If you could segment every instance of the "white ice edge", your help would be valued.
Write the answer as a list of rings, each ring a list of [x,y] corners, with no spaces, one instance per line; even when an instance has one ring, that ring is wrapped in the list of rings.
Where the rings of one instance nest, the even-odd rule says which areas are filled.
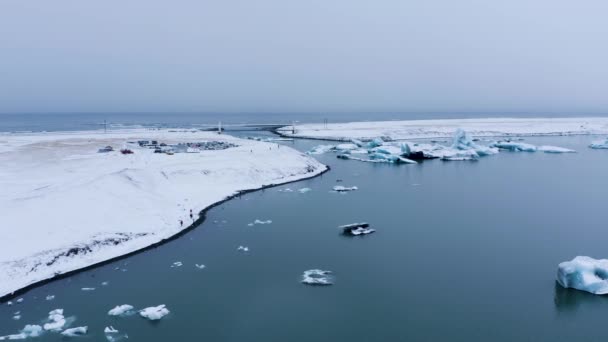
[[[588,117],[586,118],[488,118],[466,119],[417,120],[361,122],[318,124],[300,124],[295,127],[296,133],[292,135],[292,126],[284,126],[278,130],[283,136],[341,141],[347,141],[353,139],[368,140],[378,137],[387,138],[391,140],[448,138],[453,136],[457,129],[461,128],[468,132],[470,136],[477,137],[532,136],[608,134],[608,117]]]
[[[0,241],[0,297],[41,281],[134,252],[172,237],[188,227],[201,211],[240,192],[287,183],[316,176],[328,168],[314,159],[289,147],[213,133],[189,130],[140,130],[111,131],[106,134],[100,131],[44,133],[0,134],[0,213],[3,237]],[[240,145],[230,149],[197,153],[154,154],[152,150],[128,144],[136,153],[122,156],[119,152],[97,153],[98,148],[111,144],[117,150],[127,145],[126,141],[143,140],[153,139],[169,143],[203,141],[224,141]],[[195,213],[192,220],[189,216],[190,208]],[[79,253],[66,256],[71,251]],[[179,220],[185,223],[180,227]]]

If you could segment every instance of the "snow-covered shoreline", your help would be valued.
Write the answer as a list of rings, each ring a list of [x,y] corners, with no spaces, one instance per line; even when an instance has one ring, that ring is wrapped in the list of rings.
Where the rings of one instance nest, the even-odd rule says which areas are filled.
[[[227,199],[244,192],[312,177],[325,172],[328,168],[309,156],[288,147],[275,144],[192,130],[123,130],[104,133],[99,131],[19,134],[0,134],[0,215],[0,298],[7,297],[13,292],[60,275],[101,263],[157,244],[182,232],[199,218],[199,213]],[[195,153],[154,153],[153,149],[126,142],[144,139],[173,144],[184,142],[220,141],[238,146],[220,150],[187,151]],[[97,153],[98,149],[107,145],[114,146],[115,152]],[[123,155],[119,152],[121,148],[130,148],[135,153]]]
[[[295,126],[295,135],[292,131],[292,126],[286,126],[276,130],[281,136],[288,137],[340,141],[350,141],[351,139],[368,140],[379,137],[389,140],[435,139],[452,137],[458,128],[463,129],[474,137],[541,136],[608,134],[608,117],[590,117],[588,118],[490,118],[466,119],[416,120],[337,123],[321,124],[303,124]]]

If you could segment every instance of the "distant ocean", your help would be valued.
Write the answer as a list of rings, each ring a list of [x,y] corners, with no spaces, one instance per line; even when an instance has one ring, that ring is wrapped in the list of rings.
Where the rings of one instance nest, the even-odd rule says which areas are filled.
[[[596,115],[569,113],[559,114],[527,113],[330,113],[186,113],[21,113],[17,114],[3,113],[0,117],[0,132],[11,132],[68,131],[104,129],[104,119],[108,129],[129,128],[193,128],[216,127],[219,121],[226,125],[253,124],[289,124],[293,121],[302,123],[319,122],[377,121],[382,120],[435,119],[448,119],[486,117],[559,117],[592,116]]]

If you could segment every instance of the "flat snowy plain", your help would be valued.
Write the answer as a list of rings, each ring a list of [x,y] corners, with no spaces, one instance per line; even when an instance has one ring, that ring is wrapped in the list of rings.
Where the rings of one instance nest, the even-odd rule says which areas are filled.
[[[389,140],[422,139],[445,138],[453,136],[457,129],[462,128],[470,135],[476,137],[534,136],[596,134],[608,134],[608,118],[592,117],[594,118],[497,118],[463,119],[425,120],[362,122],[319,124],[296,124],[294,135],[291,126],[282,127],[279,132],[285,136],[292,137],[345,141],[352,139],[368,140],[379,137]]]
[[[83,132],[0,134],[0,232],[0,297],[40,281],[136,251],[171,237],[191,225],[200,211],[241,191],[294,181],[317,175],[328,169],[313,158],[288,147],[208,132],[185,130],[142,130],[115,131],[106,133],[97,131]],[[227,149],[168,155],[127,143],[139,140],[155,140],[169,144],[185,142],[222,141],[238,145]],[[114,146],[115,152],[97,153],[98,149],[107,145]],[[133,154],[124,155],[117,151],[124,147],[134,150]],[[194,215],[190,219],[190,209]]]

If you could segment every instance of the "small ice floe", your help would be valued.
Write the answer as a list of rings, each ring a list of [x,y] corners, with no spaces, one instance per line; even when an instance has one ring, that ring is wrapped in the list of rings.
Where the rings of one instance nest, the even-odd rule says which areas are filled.
[[[100,284],[103,286],[106,286],[110,283],[108,281],[104,281]]]
[[[54,295],[47,295],[46,298],[47,301],[53,300],[55,297]]]
[[[93,291],[97,288],[91,287],[84,287],[80,289],[83,291]]]
[[[358,190],[358,187],[356,186],[349,187],[338,185],[337,185],[333,187],[333,191],[338,192],[345,192]]]
[[[278,192],[292,192],[294,191],[290,188],[287,188],[283,189],[279,189]]]
[[[80,326],[82,327],[78,327],[66,329],[62,332],[61,331],[61,335],[71,337],[73,337],[85,335],[87,334],[88,328],[87,326]]]
[[[206,266],[203,264],[195,264],[195,267],[198,269],[204,269]]]
[[[603,140],[593,141],[589,146],[590,148],[597,149],[608,149],[608,138],[606,138]]]
[[[21,319],[21,315],[20,314],[16,314],[11,318],[14,320],[19,320]]]
[[[184,264],[180,261],[177,261],[173,263],[170,267],[172,268],[176,267],[180,267]]]
[[[238,246],[237,251],[239,251],[248,252],[249,250],[249,248],[245,246]]]
[[[150,307],[143,309],[139,311],[140,316],[141,316],[150,320],[159,320],[171,312],[166,308],[167,307],[163,304],[155,307]]]
[[[326,153],[330,151],[334,148],[334,145],[319,145],[314,147],[306,153],[310,155],[315,155],[322,154]]]
[[[340,229],[342,229],[344,234],[347,235],[351,235],[356,236],[361,235],[365,235],[373,233],[377,230],[368,227],[371,226],[367,223],[352,223],[354,224],[350,224],[339,226]]]
[[[123,305],[119,305],[115,307],[108,312],[108,315],[113,316],[123,316],[131,314],[134,308],[132,305],[124,304]]]
[[[267,224],[271,224],[272,222],[272,220],[261,220],[257,219],[253,222],[248,224],[248,226],[253,226],[258,224],[262,225]]]
[[[574,150],[556,146],[545,145],[537,147],[537,150],[540,151],[547,153],[575,153],[576,151]]]
[[[305,187],[303,188],[301,188],[297,191],[300,193],[306,193],[312,190],[311,188]]]
[[[17,334],[8,335],[4,336],[0,336],[0,340],[18,340],[25,339],[29,337],[40,337],[43,331],[42,327],[39,325],[27,325]]]
[[[56,309],[49,312],[48,320],[49,322],[43,325],[44,330],[46,330],[57,331],[62,329],[66,323],[66,320],[63,314],[64,310],[62,309]]]
[[[106,328],[105,326],[104,333],[107,334],[119,333],[119,331],[112,326],[107,326]]]
[[[8,306],[12,306],[13,304],[13,302],[12,301],[8,301],[7,304]]]
[[[565,288],[572,288],[598,295],[608,294],[608,259],[596,259],[586,256],[578,256],[570,261],[563,262],[558,265],[557,280],[560,285]]]
[[[22,298],[20,298],[15,301],[18,303],[22,303],[24,299]]]
[[[516,152],[533,152],[537,151],[537,147],[533,145],[525,143],[520,143],[509,141],[499,141],[492,144],[494,148],[495,147]]]
[[[331,277],[331,271],[327,271],[318,269],[311,269],[304,272],[302,276],[302,283],[310,285],[332,285],[333,283]]]

